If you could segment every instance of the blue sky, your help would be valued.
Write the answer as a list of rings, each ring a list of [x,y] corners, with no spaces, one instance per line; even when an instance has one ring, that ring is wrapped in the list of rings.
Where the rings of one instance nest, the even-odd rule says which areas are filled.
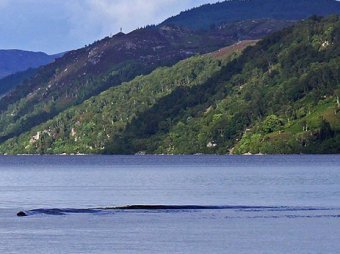
[[[57,53],[81,47],[105,36],[119,32],[121,26],[124,32],[128,32],[142,26],[149,24],[156,24],[170,16],[177,14],[181,11],[206,3],[213,3],[218,1],[210,0],[67,0],[0,0],[0,49],[20,49],[36,51],[43,51],[49,53]]]

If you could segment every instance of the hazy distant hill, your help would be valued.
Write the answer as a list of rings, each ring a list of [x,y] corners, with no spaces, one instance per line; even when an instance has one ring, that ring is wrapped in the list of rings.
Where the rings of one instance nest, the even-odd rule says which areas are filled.
[[[299,20],[307,18],[313,15],[317,15],[324,16],[332,14],[340,14],[340,2],[333,0],[229,0],[213,4],[209,4],[186,11],[185,11],[178,15],[170,18],[163,22],[162,24],[173,24],[187,27],[193,29],[205,29],[221,23],[232,22],[243,20],[264,19],[295,20]]]
[[[37,71],[38,70],[37,68],[33,69],[33,68],[26,69],[28,70],[18,72],[14,74],[9,75],[1,79],[0,80],[0,96],[2,96],[9,91],[17,86],[21,84],[26,80],[30,79]]]
[[[48,55],[42,52],[34,52],[19,50],[0,50],[0,79],[6,76],[19,72],[24,71],[30,68],[36,68],[40,66],[45,65],[54,61],[59,55]]]

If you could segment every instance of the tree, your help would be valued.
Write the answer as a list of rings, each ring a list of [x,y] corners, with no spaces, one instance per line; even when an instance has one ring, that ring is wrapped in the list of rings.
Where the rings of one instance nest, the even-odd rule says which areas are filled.
[[[282,120],[275,115],[270,115],[264,120],[262,125],[261,128],[262,132],[266,133],[265,134],[273,132],[278,130],[282,127],[283,123]]]
[[[336,89],[338,90],[335,90],[336,101],[338,109],[340,106],[340,98],[339,100],[340,96],[340,89]]]
[[[331,127],[330,123],[324,119],[321,122],[319,137],[322,140],[324,140],[334,137],[334,133],[335,134]]]

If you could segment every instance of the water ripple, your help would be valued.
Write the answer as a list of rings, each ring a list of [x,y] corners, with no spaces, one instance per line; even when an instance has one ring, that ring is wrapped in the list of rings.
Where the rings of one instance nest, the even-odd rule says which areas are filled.
[[[17,216],[22,217],[42,214],[47,215],[56,215],[79,214],[96,214],[121,211],[120,212],[128,211],[151,212],[149,211],[168,212],[198,211],[203,210],[232,210],[244,212],[295,212],[318,211],[339,211],[340,213],[340,208],[314,207],[280,206],[213,206],[191,205],[128,205],[126,206],[117,206],[113,207],[93,208],[82,209],[70,208],[61,209],[57,208],[41,209],[36,209],[25,211],[21,211],[17,213]],[[282,215],[288,218],[307,217],[311,217],[308,215]],[[251,218],[275,218],[281,216],[252,216]],[[328,216],[339,218],[340,215],[310,215],[316,217],[325,216],[330,217]]]

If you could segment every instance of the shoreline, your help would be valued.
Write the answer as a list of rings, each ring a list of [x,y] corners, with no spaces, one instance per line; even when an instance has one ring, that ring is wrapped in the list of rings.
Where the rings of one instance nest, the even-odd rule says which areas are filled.
[[[202,157],[206,156],[235,157],[258,157],[265,156],[263,157],[272,156],[312,156],[314,155],[319,156],[326,155],[324,156],[331,155],[340,155],[340,154],[337,153],[333,154],[305,154],[301,153],[291,154],[261,154],[263,153],[255,154],[246,153],[244,154],[206,154],[201,153],[197,154],[0,154],[0,157],[46,157],[50,156],[71,157],[80,157],[87,156],[85,157],[98,156],[116,156],[139,157],[146,157],[155,156],[162,157],[160,156],[168,157],[179,156]]]

